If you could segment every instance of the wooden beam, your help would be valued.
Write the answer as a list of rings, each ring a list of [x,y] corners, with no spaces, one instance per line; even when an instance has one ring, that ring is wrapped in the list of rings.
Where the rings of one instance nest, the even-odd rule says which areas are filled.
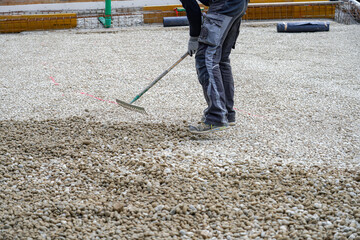
[[[63,14],[55,14],[33,15],[0,15],[0,33],[15,33],[25,31],[41,30],[58,29],[62,29],[73,28],[77,26],[77,15],[74,13],[67,13]]]
[[[336,6],[342,2],[340,1],[321,1],[317,0],[304,2],[302,1],[296,0],[284,2],[279,2],[280,0],[270,0],[275,2],[257,3],[263,0],[251,0],[248,6],[246,13],[243,17],[244,20],[255,20],[278,19],[287,19],[310,18],[321,18],[334,19]],[[159,6],[145,7],[143,8],[144,14],[144,23],[162,23],[164,17],[175,17],[177,13],[173,10],[177,7],[181,7],[181,5],[171,5],[167,6]],[[183,16],[186,14],[182,12],[178,16]],[[205,12],[208,10],[205,6]],[[252,2],[256,1],[256,3]]]

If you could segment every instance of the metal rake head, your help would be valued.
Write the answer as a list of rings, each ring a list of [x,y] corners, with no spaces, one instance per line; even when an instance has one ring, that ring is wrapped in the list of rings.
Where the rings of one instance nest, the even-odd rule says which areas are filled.
[[[117,104],[129,110],[138,112],[143,114],[147,114],[147,113],[143,107],[136,106],[120,100],[116,99]]]

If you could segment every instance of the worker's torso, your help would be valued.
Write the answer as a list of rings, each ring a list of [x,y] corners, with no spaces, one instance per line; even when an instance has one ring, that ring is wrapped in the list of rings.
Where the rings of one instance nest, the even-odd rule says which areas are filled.
[[[243,15],[247,7],[247,4],[248,0],[209,0],[209,13],[217,13],[224,14],[230,16],[234,16]]]

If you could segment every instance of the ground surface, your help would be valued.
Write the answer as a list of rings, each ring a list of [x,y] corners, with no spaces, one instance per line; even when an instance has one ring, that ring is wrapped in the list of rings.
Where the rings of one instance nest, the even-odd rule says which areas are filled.
[[[58,31],[0,35],[0,140],[0,239],[7,239],[222,239],[360,239],[360,165],[359,144],[360,108],[359,50],[360,26],[348,26],[331,23],[330,32],[289,34],[276,33],[276,26],[245,23],[243,27],[232,60],[236,89],[237,126],[228,131],[200,137],[187,133],[187,125],[198,121],[205,106],[200,87],[197,81],[193,58],[187,58],[140,99],[135,104],[145,107],[150,115],[143,115],[125,110],[115,104],[115,98],[129,101],[184,53],[188,36],[187,28],[140,27],[99,31]]]

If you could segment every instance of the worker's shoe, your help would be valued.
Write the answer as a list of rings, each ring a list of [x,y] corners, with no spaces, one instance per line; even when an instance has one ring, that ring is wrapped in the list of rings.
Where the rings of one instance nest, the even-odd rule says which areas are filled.
[[[234,119],[233,121],[229,120],[228,121],[229,126],[235,126],[236,125],[236,121]]]
[[[198,134],[203,134],[208,133],[215,132],[228,129],[229,127],[229,125],[228,124],[224,125],[219,125],[207,124],[203,122],[202,122],[196,126],[189,126],[189,130],[191,133]]]
[[[236,121],[234,120],[228,120],[228,125],[231,126],[231,127],[236,125]],[[202,116],[201,121],[200,119],[200,123],[204,123],[205,121],[205,116]]]

